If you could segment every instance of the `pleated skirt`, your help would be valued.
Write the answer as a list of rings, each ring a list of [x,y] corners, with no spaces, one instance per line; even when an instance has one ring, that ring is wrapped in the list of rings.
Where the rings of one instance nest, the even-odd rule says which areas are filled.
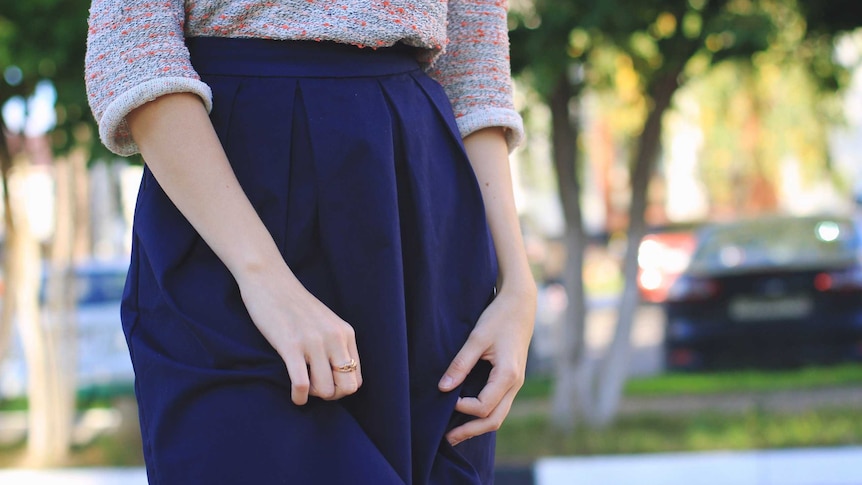
[[[213,91],[212,121],[240,183],[294,273],[311,292],[355,329],[365,384],[356,394],[332,403],[313,398],[304,407],[292,404],[286,367],[249,318],[232,275],[169,200],[149,170],[144,171],[136,208],[131,266],[122,308],[122,320],[136,374],[136,390],[147,470],[151,484],[444,484],[448,485],[492,483],[495,434],[490,433],[450,447],[444,433],[469,418],[453,411],[459,395],[476,395],[486,382],[489,368],[481,362],[461,388],[442,394],[436,385],[494,294],[497,267],[478,184],[465,154],[448,99],[440,85],[424,73],[407,47],[375,50],[325,43],[213,38],[189,39],[193,65]]]

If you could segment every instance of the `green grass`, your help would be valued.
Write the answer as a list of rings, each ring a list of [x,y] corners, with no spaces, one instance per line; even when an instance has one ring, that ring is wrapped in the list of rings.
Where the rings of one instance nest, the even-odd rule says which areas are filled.
[[[738,413],[720,413],[707,410],[693,414],[663,415],[645,413],[621,416],[613,425],[603,430],[578,429],[568,437],[555,429],[542,412],[510,416],[498,434],[498,459],[500,463],[527,463],[541,456],[641,453],[718,450],[737,450],[862,444],[862,410],[849,407],[824,408],[795,413],[782,413],[761,409]],[[655,397],[680,395],[764,392],[782,390],[862,385],[862,364],[777,371],[754,371],[699,374],[672,374],[631,380],[626,387],[626,395],[632,397]],[[74,450],[68,466],[128,466],[141,464],[140,436],[127,430],[124,434],[101,437],[88,446]],[[550,393],[552,381],[547,378],[530,378],[522,390],[519,399],[546,399]],[[95,392],[79,395],[79,407],[100,407],[111,402],[112,397],[123,393]],[[0,448],[0,467],[9,465],[22,453],[23,444]],[[26,400],[0,402],[0,409],[25,409]]]
[[[823,367],[812,367],[796,369],[768,371],[754,370],[731,372],[699,373],[673,373],[650,377],[632,379],[626,384],[625,395],[631,397],[669,396],[676,395],[765,392],[773,391],[862,385],[862,364],[848,364],[839,366]],[[551,394],[552,380],[546,377],[528,378],[519,395],[520,399],[545,398]]]
[[[23,397],[15,398],[0,400],[0,411],[22,411],[27,409],[27,399]]]
[[[73,447],[67,459],[59,465],[73,467],[104,466],[118,467],[143,465],[143,456],[140,432],[137,423],[137,410],[133,395],[121,392],[112,393],[93,392],[78,394],[78,409],[111,407],[121,413],[121,426],[110,433],[101,435],[85,445]],[[20,466],[25,455],[26,443],[22,440],[17,442],[0,444],[0,468]],[[14,410],[26,409],[26,400],[18,399],[14,401],[7,401],[3,409]]]
[[[551,426],[546,416],[539,414],[522,417],[511,417],[497,434],[497,459],[499,464],[527,464],[540,457],[572,455],[625,454],[690,451],[767,449],[828,446],[857,445],[862,443],[862,411],[850,407],[812,410],[802,413],[774,413],[756,410],[732,415],[707,412],[695,415],[671,416],[646,414],[620,417],[614,425],[604,430],[577,429],[571,436],[565,436]],[[87,446],[74,449],[67,466],[141,466],[143,462],[139,435],[128,433],[124,435],[103,436]],[[0,447],[0,467],[11,466],[23,455],[23,443],[12,447]]]
[[[739,450],[849,445],[862,443],[862,411],[850,408],[840,409],[821,409],[800,413],[786,414],[755,411],[732,415],[707,412],[689,416],[641,415],[620,417],[613,426],[603,430],[578,429],[568,437],[551,427],[546,416],[538,415],[510,418],[498,433],[497,457],[501,463],[525,463],[544,456],[610,454],[628,454],[666,452],[718,450]]]
[[[60,465],[70,467],[121,467],[140,466],[144,465],[141,441],[139,434],[127,433],[101,436],[85,446],[74,446],[66,462]],[[25,443],[17,443],[13,445],[0,446],[0,468],[13,467],[19,466],[25,454]]]
[[[542,456],[638,453],[719,450],[739,450],[862,444],[862,409],[847,408],[822,408],[796,413],[782,413],[761,409],[737,413],[707,411],[670,415],[645,413],[620,416],[612,426],[601,430],[577,429],[570,435],[564,435],[552,427],[547,418],[540,410],[531,414],[510,416],[498,434],[498,458],[503,463],[525,463]],[[624,394],[628,397],[669,397],[691,395],[722,395],[849,386],[862,386],[862,364],[769,371],[757,370],[692,374],[680,373],[633,379],[627,383]],[[519,400],[546,400],[552,391],[551,378],[529,378],[519,394]]]
[[[500,464],[527,464],[540,457],[570,455],[627,454],[690,451],[763,449],[855,445],[862,443],[862,410],[848,407],[818,409],[800,413],[777,413],[759,410],[735,414],[707,412],[694,415],[673,416],[649,414],[622,416],[615,424],[604,430],[578,429],[567,437],[552,427],[545,415],[538,414],[509,418],[497,435],[497,459]],[[85,447],[74,449],[66,466],[141,466],[143,462],[139,434],[127,433],[101,437]],[[23,453],[23,443],[8,447],[0,447],[0,467],[13,466]]]
[[[777,371],[744,371],[700,374],[676,373],[647,378],[633,379],[626,386],[626,396],[656,396],[680,394],[708,394],[731,393],[764,392],[796,389],[801,390],[834,387],[862,385],[862,364],[848,364],[839,366],[825,367],[814,367]]]

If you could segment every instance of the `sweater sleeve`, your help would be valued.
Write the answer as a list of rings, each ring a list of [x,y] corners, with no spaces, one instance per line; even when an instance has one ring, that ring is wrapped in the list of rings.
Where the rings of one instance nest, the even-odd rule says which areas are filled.
[[[191,66],[183,35],[184,9],[182,0],[158,0],[143,2],[128,0],[93,0],[91,4],[85,63],[85,80],[89,102],[99,127],[101,141],[112,151],[125,156],[137,153],[138,148],[132,139],[125,118],[130,111],[162,95],[179,92],[191,92],[200,96],[209,111],[211,107],[211,90],[200,79]]]
[[[523,142],[524,130],[521,118],[514,107],[510,66],[506,0],[449,0],[447,33],[448,41],[445,51],[435,62],[429,72],[445,89],[453,107],[462,138],[482,128],[497,126],[505,127],[510,151]]]

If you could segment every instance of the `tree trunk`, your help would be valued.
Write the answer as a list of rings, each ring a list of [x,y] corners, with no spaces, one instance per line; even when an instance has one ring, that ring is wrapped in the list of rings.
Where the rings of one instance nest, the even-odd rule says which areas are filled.
[[[630,354],[630,337],[639,300],[637,285],[638,253],[640,242],[645,234],[645,213],[649,183],[654,172],[658,157],[662,130],[662,119],[679,85],[678,80],[679,72],[671,72],[659,79],[651,93],[654,105],[648,116],[643,132],[640,138],[631,180],[632,188],[632,197],[629,212],[629,228],[623,265],[624,287],[619,306],[618,320],[613,339],[599,369],[596,384],[597,391],[595,413],[591,418],[589,425],[600,427],[609,424],[615,416],[618,410],[627,374],[628,359]]]
[[[14,304],[16,322],[21,339],[27,368],[28,398],[28,466],[43,466],[50,463],[50,446],[54,425],[51,415],[53,405],[49,389],[52,367],[50,360],[51,347],[48,343],[45,330],[40,321],[39,292],[41,276],[41,259],[39,243],[30,231],[31,226],[26,209],[26,196],[28,180],[30,174],[29,163],[22,157],[15,161],[9,177],[9,211],[13,221],[14,231],[7,236],[9,265],[8,286],[9,291],[7,297]]]
[[[8,256],[11,251],[10,243],[14,237],[15,229],[12,216],[10,199],[9,180],[12,163],[12,156],[7,141],[7,132],[1,115],[0,117],[0,176],[2,180],[5,237],[7,245],[6,250],[7,255],[2,263],[3,267],[5,294],[0,293],[3,298],[3,305],[0,311],[0,363],[2,363],[11,347],[14,309],[14,300],[8,290],[13,271],[11,266],[12,258]]]
[[[74,223],[72,236],[73,240],[72,251],[72,261],[78,262],[92,255],[92,240],[91,236],[92,226],[90,200],[89,178],[86,153],[79,149],[71,154],[69,158],[72,165],[72,174],[74,190],[74,206],[73,217]]]
[[[52,462],[62,462],[66,457],[70,448],[75,411],[77,364],[77,346],[75,312],[75,292],[72,259],[76,224],[75,217],[75,195],[74,158],[84,158],[79,149],[66,157],[54,160],[56,224],[50,256],[50,265],[46,283],[46,294],[47,312],[43,314],[46,343],[49,349],[48,357],[51,368],[46,385],[52,404],[50,420],[54,423],[47,455]]]
[[[565,320],[555,363],[556,378],[552,402],[552,419],[556,427],[570,431],[574,426],[577,409],[588,410],[591,397],[588,385],[585,390],[582,385],[586,359],[585,332],[586,301],[582,275],[586,239],[583,227],[580,203],[580,186],[577,167],[577,141],[579,134],[579,126],[577,108],[573,114],[570,109],[570,103],[577,102],[575,91],[564,72],[560,78],[551,97],[553,156],[566,226],[565,241],[567,257],[564,279],[568,302]]]
[[[8,241],[7,262],[9,269],[7,299],[14,304],[16,322],[22,345],[27,368],[28,434],[26,465],[34,467],[54,466],[63,463],[68,454],[74,411],[74,374],[76,370],[74,354],[65,352],[72,347],[63,342],[66,331],[63,300],[70,296],[61,282],[48,284],[47,295],[50,302],[48,313],[40,312],[39,294],[42,278],[42,261],[41,248],[31,231],[31,223],[26,208],[26,198],[32,170],[26,155],[17,158],[9,174],[9,212],[14,230],[7,234]],[[57,200],[60,206],[66,205],[68,190],[63,190],[69,178],[60,176],[66,183],[58,183]],[[64,214],[58,212],[59,231],[69,233],[74,223]],[[52,257],[51,265],[64,258],[68,251],[58,247]],[[61,227],[67,223],[67,231]]]

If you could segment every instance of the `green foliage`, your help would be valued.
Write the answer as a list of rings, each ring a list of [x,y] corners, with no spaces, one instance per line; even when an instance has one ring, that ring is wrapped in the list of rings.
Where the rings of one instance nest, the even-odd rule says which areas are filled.
[[[798,0],[800,10],[807,20],[809,29],[813,34],[831,36],[838,32],[853,30],[862,26],[862,3],[857,0]]]
[[[589,46],[589,40],[581,44],[576,41],[570,49],[570,41],[574,30],[580,25],[578,20],[587,17],[592,7],[580,1],[535,0],[534,2],[525,1],[513,2],[510,14],[510,27],[511,61],[513,72],[520,73],[528,71],[533,75],[531,84],[538,93],[547,99],[559,77],[567,73],[574,58],[582,55]]]
[[[611,46],[629,57],[646,93],[651,93],[655,83],[663,74],[681,72],[692,60],[699,65],[695,72],[704,72],[706,67],[732,58],[750,62],[755,54],[771,49],[774,54],[783,50],[785,59],[808,61],[811,71],[822,79],[825,88],[834,89],[839,85],[840,71],[835,68],[831,55],[832,39],[837,33],[862,25],[862,3],[851,0],[825,2],[814,0],[769,0],[693,0],[686,2],[674,0],[609,0],[605,2],[536,0],[532,2],[523,0],[513,3],[511,17],[512,63],[514,73],[531,72],[534,86],[540,94],[547,94],[560,73],[566,73],[572,64],[588,63],[591,69],[602,69],[601,65],[593,65],[591,55],[595,49]],[[612,68],[593,78],[592,87],[606,87],[612,83],[603,82],[615,74]]]
[[[676,1],[609,0],[602,2],[575,1],[561,2],[538,0],[529,8],[513,9],[512,20],[513,71],[531,70],[536,74],[537,90],[545,92],[550,79],[565,71],[570,63],[587,61],[593,49],[611,45],[629,56],[642,79],[644,88],[649,91],[654,81],[663,73],[679,72],[696,53],[704,51],[716,62],[733,57],[748,56],[766,47],[775,31],[775,24],[767,12],[752,2],[732,2],[721,0],[682,2]]]
[[[22,71],[22,82],[12,85],[0,79],[0,105],[14,96],[31,96],[37,82],[47,79],[53,83],[57,92],[57,126],[53,134],[53,144],[56,151],[63,152],[78,144],[86,144],[93,148],[99,146],[95,131],[95,126],[89,111],[83,80],[84,56],[86,47],[87,19],[89,0],[30,0],[17,2],[6,2],[0,13],[0,74],[9,67],[16,66]]]
[[[615,147],[635,160],[641,146],[655,146],[644,138],[645,121],[671,95],[678,102],[677,88],[683,87],[690,103],[697,105],[701,119],[688,118],[685,122],[701,126],[704,136],[699,168],[714,208],[737,210],[774,210],[781,170],[790,160],[796,163],[803,184],[830,178],[826,127],[841,118],[835,93],[850,80],[847,68],[835,62],[834,39],[842,32],[862,25],[862,3],[855,0],[822,1],[816,0],[609,0],[604,2],[525,0],[515,1],[511,21],[513,69],[546,100],[559,79],[569,79],[574,97],[588,90],[600,104],[594,115],[612,132]],[[649,170],[641,170],[638,175],[650,177]],[[642,160],[651,160],[654,155],[645,153]]]

